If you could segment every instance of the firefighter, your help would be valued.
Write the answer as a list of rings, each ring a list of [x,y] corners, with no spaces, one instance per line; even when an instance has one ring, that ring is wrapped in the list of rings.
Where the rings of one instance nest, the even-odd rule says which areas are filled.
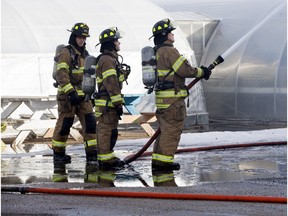
[[[96,119],[91,100],[89,101],[84,100],[85,96],[82,90],[82,86],[84,63],[85,57],[89,55],[85,47],[86,43],[86,38],[89,37],[89,27],[84,23],[76,23],[72,28],[70,32],[69,45],[63,48],[60,53],[57,66],[56,79],[58,86],[57,100],[59,116],[57,120],[52,140],[52,147],[54,154],[54,162],[69,163],[71,162],[71,156],[65,153],[67,139],[74,121],[74,116],[77,115],[82,127],[82,133],[84,141],[86,157],[87,162],[97,162],[97,151],[96,128]]]
[[[123,57],[118,54],[120,50],[120,43],[118,39],[123,38],[116,27],[106,29],[99,35],[99,43],[95,46],[101,44],[100,51],[101,55],[97,57],[99,60],[96,66],[96,79],[98,90],[97,94],[95,96],[95,110],[97,121],[98,162],[101,169],[116,169],[124,167],[124,162],[114,155],[114,149],[118,136],[118,124],[123,112],[124,98],[121,92],[123,82],[126,80],[130,72],[130,67],[127,65],[119,61],[120,57],[123,61]]]
[[[209,79],[211,72],[208,68],[201,66],[201,68],[192,67],[189,63],[186,58],[179,54],[178,50],[173,45],[175,40],[172,32],[175,28],[169,19],[164,19],[155,24],[152,29],[153,34],[150,38],[154,37],[154,42],[155,46],[157,66],[156,67],[158,79],[155,90],[156,116],[161,133],[157,138],[154,144],[152,158],[152,170],[179,170],[181,164],[174,162],[174,156],[179,144],[180,138],[184,125],[184,120],[186,116],[186,109],[184,100],[189,94],[185,84],[185,78],[203,78],[207,80]]]

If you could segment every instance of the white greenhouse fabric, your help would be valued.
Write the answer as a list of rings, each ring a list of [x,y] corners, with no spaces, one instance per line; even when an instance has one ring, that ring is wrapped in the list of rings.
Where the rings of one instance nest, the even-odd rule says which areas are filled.
[[[287,5],[285,0],[195,0],[191,1],[187,0],[123,0],[119,1],[115,0],[81,0],[1,0],[1,96],[14,98],[49,97],[56,94],[52,78],[53,58],[56,46],[62,43],[67,44],[70,33],[65,29],[69,29],[77,22],[84,22],[89,25],[91,37],[87,39],[87,48],[91,55],[99,55],[99,47],[95,48],[100,32],[108,27],[116,26],[126,34],[121,41],[121,54],[127,64],[131,65],[132,72],[128,80],[128,85],[124,85],[124,94],[145,94],[146,92],[142,83],[141,68],[141,47],[154,44],[147,39],[151,36],[151,29],[154,23],[161,19],[168,17],[178,20],[220,20],[208,43],[201,58],[201,64],[208,66],[220,54],[224,54],[229,48],[257,26],[267,16],[272,15],[269,19],[227,56],[223,64],[215,68],[209,81],[203,82],[205,99],[201,82],[192,90],[190,103],[193,110],[206,111],[205,102],[210,116],[268,119],[287,119]],[[190,59],[196,67],[195,55],[178,27],[175,34],[176,41],[175,45],[179,51]],[[280,4],[285,4],[277,13],[270,15]],[[195,98],[200,101],[193,101]]]
[[[195,0],[191,1],[183,0],[176,1],[168,0],[151,0],[165,9],[174,19],[181,20],[220,20],[219,24],[207,44],[201,60],[201,64],[208,65],[219,55],[226,54],[224,63],[214,69],[210,80],[204,83],[204,93],[208,112],[211,117],[224,117],[253,118],[266,121],[273,120],[287,121],[287,0],[223,0],[219,1],[211,0]],[[237,48],[230,50],[236,43],[240,44]]]

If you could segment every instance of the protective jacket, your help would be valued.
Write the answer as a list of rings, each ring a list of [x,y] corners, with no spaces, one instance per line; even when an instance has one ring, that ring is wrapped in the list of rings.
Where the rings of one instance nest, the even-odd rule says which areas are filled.
[[[70,47],[70,48],[66,47],[61,50],[57,66],[57,71],[56,75],[57,83],[59,84],[58,91],[60,93],[64,93],[68,94],[76,90],[79,97],[84,97],[84,94],[82,90],[82,84],[85,58],[88,54],[87,52],[82,55],[81,54],[73,45],[69,45]]]
[[[188,92],[185,85],[185,78],[201,77],[202,73],[201,71],[198,71],[198,69],[191,66],[185,57],[179,54],[178,49],[174,48],[172,44],[166,43],[158,48],[156,54],[157,63],[157,67],[158,85],[156,91],[156,107],[160,109],[164,109],[169,107],[172,104],[178,100],[184,98],[188,96]]]
[[[104,52],[100,58],[96,67],[96,72],[98,91],[95,102],[95,106],[96,118],[102,115],[104,111],[105,111],[109,108],[114,108],[120,105],[124,104],[124,98],[122,94],[121,95],[121,90],[123,85],[122,83],[128,78],[124,71],[121,70],[120,64],[118,60],[118,55],[116,51],[110,51],[104,50]]]

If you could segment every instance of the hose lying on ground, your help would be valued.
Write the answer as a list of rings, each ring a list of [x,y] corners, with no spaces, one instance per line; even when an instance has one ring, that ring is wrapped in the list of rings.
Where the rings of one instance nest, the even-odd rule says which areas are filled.
[[[222,149],[238,148],[249,147],[265,146],[282,145],[287,145],[287,141],[279,141],[275,142],[261,142],[255,143],[237,144],[232,144],[222,145],[212,146],[202,147],[188,148],[180,149],[176,150],[176,153],[190,152],[203,151],[213,150]],[[148,156],[152,154],[152,152],[145,152],[138,156],[137,158],[145,156]],[[133,156],[134,154],[130,155],[125,158],[129,158]]]
[[[52,194],[73,195],[77,195],[98,196],[111,197],[134,198],[143,198],[166,199],[189,200],[199,200],[222,201],[226,201],[249,202],[274,203],[287,204],[287,198],[281,197],[257,196],[235,196],[231,195],[201,194],[183,194],[167,193],[145,192],[134,192],[97,190],[83,190],[69,189],[47,188],[40,188],[18,187],[1,187],[2,192],[19,192],[23,194],[28,193],[43,193]]]

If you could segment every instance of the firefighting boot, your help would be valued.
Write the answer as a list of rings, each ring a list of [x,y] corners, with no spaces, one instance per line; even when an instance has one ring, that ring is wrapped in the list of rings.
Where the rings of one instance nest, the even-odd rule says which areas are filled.
[[[176,170],[180,170],[180,164],[178,163],[173,162],[173,163],[160,164],[156,164],[152,162],[152,170],[160,170],[165,171]]]
[[[123,168],[125,164],[126,163],[118,158],[114,158],[113,160],[109,161],[104,161],[106,162],[100,161],[99,162],[99,166],[101,170],[115,170],[115,169],[117,170]]]
[[[55,149],[53,149],[54,152],[53,157],[54,163],[65,163],[63,164],[71,163],[71,156],[66,154],[65,153],[65,149],[63,150],[62,148],[61,151],[59,151]]]
[[[97,150],[95,146],[90,146],[92,147],[85,147],[86,158],[86,162],[89,163],[97,163]]]
[[[52,179],[53,182],[68,182],[68,174],[66,172],[66,164],[64,163],[54,162],[54,171]]]

